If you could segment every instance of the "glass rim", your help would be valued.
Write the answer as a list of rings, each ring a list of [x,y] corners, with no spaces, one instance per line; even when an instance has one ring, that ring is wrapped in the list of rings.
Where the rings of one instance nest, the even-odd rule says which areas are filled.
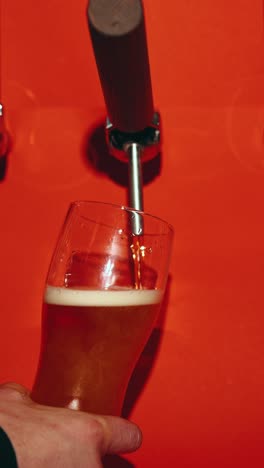
[[[88,204],[99,205],[111,207],[116,209],[121,210],[128,212],[135,213],[142,215],[145,217],[151,218],[167,226],[169,233],[170,231],[173,235],[174,233],[174,227],[169,223],[163,219],[157,216],[144,211],[138,210],[134,208],[124,205],[119,205],[114,203],[106,202],[95,200],[75,200],[71,202],[70,203],[70,207],[73,207]]]

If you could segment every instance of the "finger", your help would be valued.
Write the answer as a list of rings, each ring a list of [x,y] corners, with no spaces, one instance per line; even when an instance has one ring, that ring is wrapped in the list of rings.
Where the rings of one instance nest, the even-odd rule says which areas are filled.
[[[0,394],[4,394],[7,398],[15,400],[22,400],[29,401],[30,399],[29,394],[29,390],[17,383],[13,382],[8,382],[0,385]]]
[[[102,424],[104,431],[104,436],[103,445],[101,449],[101,454],[110,453],[114,454],[123,453],[127,453],[132,452],[136,450],[141,446],[142,440],[142,433],[138,426],[131,422],[122,418],[109,416],[97,416],[96,414],[96,419]]]

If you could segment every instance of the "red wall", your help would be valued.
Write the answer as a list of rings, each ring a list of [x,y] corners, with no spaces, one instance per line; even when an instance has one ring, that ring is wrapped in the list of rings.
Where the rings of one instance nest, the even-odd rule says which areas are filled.
[[[144,0],[155,103],[162,113],[164,139],[161,175],[145,188],[145,209],[167,220],[175,226],[175,241],[167,299],[159,324],[142,358],[129,393],[129,402],[135,401],[130,417],[141,425],[145,438],[141,450],[127,458],[137,468],[163,467],[263,467],[264,455],[264,320],[263,316],[264,226],[263,216],[264,194],[264,50],[262,1],[258,0],[230,1],[225,0],[179,1]],[[52,250],[69,202],[75,199],[94,199],[122,204],[125,200],[125,189],[102,174],[97,174],[85,159],[85,146],[95,128],[106,116],[85,19],[86,0],[37,2],[32,0],[2,0],[2,94],[13,142],[6,179],[0,184],[0,306],[1,310],[0,351],[1,358],[0,381],[15,380],[28,386],[32,384],[38,357],[42,289]]]

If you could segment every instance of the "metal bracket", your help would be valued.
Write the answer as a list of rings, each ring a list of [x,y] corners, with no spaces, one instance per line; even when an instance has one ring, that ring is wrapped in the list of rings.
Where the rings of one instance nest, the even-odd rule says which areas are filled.
[[[106,138],[110,153],[118,159],[124,162],[128,162],[128,157],[126,149],[129,145],[135,143],[141,147],[141,161],[143,162],[154,158],[160,151],[161,132],[160,129],[160,116],[158,112],[155,112],[150,126],[139,132],[133,133],[129,133],[121,132],[112,125],[111,121],[107,117],[106,124]]]

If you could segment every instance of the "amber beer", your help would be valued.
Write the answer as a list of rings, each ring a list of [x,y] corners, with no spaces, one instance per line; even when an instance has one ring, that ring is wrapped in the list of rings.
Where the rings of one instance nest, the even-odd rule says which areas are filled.
[[[44,297],[41,353],[38,371],[32,393],[33,400],[46,405],[66,407],[81,410],[107,414],[120,415],[125,394],[129,379],[141,352],[150,334],[157,315],[162,297],[162,290],[135,289],[101,290],[81,289],[47,286]]]
[[[38,369],[31,395],[34,401],[47,405],[63,407],[91,412],[120,415],[128,383],[137,361],[154,326],[166,284],[173,236],[172,227],[159,218],[124,207],[94,201],[76,201],[71,204],[56,245],[47,277],[44,299],[42,325],[42,342]],[[131,229],[131,220],[139,214],[144,219],[144,230],[142,235],[136,237]]]

